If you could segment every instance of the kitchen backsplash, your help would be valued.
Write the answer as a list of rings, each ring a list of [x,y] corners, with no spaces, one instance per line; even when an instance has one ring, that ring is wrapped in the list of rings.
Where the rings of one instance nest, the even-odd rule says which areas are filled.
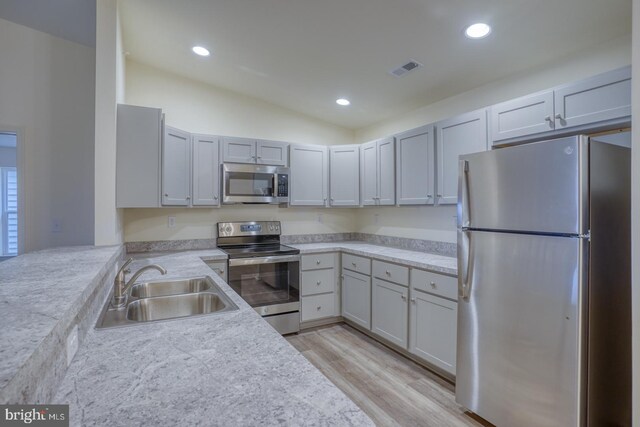
[[[304,234],[292,235],[283,235],[280,240],[285,244],[294,244],[317,243],[349,241],[361,241],[374,244],[447,256],[456,256],[456,244],[454,243],[390,236],[379,235],[355,232],[341,233]],[[172,240],[137,242],[126,242],[127,253],[159,252],[166,251],[197,250],[212,249],[216,248],[216,239],[189,239],[185,240]]]

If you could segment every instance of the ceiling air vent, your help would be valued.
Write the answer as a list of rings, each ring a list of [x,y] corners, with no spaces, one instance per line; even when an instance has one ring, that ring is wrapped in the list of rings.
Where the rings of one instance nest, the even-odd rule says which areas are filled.
[[[414,70],[423,66],[423,65],[414,60],[410,60],[409,62],[397,68],[390,71],[390,75],[391,74],[397,77],[400,77]]]

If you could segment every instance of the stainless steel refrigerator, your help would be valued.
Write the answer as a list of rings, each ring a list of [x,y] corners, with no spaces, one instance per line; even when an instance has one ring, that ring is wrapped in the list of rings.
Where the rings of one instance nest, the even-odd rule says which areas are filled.
[[[585,135],[505,148],[460,157],[458,216],[458,273],[459,288],[456,399],[459,404],[497,426],[631,426],[631,408],[630,149],[592,141]]]

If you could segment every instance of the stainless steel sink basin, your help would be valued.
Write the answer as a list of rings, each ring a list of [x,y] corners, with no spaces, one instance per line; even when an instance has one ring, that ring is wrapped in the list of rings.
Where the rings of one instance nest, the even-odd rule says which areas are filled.
[[[137,298],[144,298],[183,294],[196,293],[206,291],[210,289],[209,283],[203,278],[192,278],[190,279],[159,281],[136,284],[131,287],[130,296]]]
[[[108,299],[96,327],[96,329],[135,325],[150,322],[206,315],[219,314],[239,309],[231,300],[218,286],[210,276],[133,284],[127,295],[127,303],[124,309],[117,309],[110,306],[111,299]]]
[[[199,315],[217,312],[225,309],[226,305],[217,294],[201,292],[203,293],[195,293],[140,299],[127,305],[127,319],[132,321],[143,322]]]

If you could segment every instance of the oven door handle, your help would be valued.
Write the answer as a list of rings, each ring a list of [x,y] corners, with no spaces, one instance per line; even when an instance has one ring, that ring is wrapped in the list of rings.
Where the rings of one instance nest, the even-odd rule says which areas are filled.
[[[274,256],[251,258],[245,258],[229,259],[229,267],[238,266],[269,264],[288,262],[300,262],[300,255],[288,255],[286,256]]]

